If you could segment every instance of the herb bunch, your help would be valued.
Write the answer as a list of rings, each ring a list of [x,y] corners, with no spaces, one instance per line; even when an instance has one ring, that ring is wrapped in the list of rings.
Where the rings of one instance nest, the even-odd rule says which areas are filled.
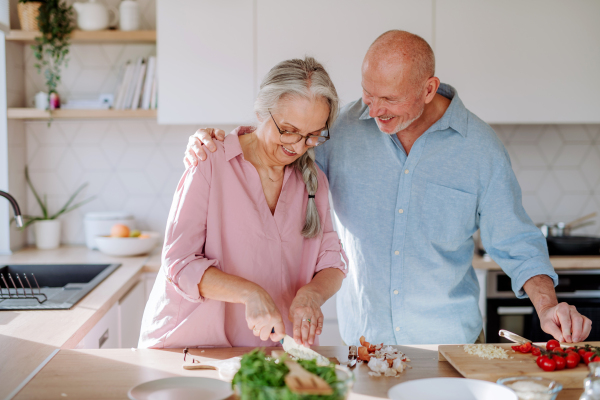
[[[239,385],[240,396],[242,400],[339,400],[345,398],[346,389],[342,381],[338,380],[334,365],[326,366],[318,366],[315,360],[296,360],[304,369],[324,379],[334,390],[332,395],[299,395],[291,392],[287,387],[284,380],[289,371],[286,365],[279,360],[269,358],[262,350],[256,349],[249,353],[244,355],[241,360],[241,367],[234,377],[232,383],[233,388]]]

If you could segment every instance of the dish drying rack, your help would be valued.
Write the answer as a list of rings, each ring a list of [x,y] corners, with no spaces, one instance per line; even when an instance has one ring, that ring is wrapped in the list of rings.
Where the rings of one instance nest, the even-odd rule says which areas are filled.
[[[41,304],[48,300],[46,294],[42,293],[34,273],[30,273],[37,289],[37,293],[34,293],[34,289],[29,280],[26,273],[21,274],[27,284],[28,288],[25,287],[21,278],[18,273],[15,273],[15,277],[19,283],[20,289],[16,284],[10,272],[6,273],[8,277],[8,281],[4,273],[0,273],[0,300],[17,299],[36,299],[40,305]],[[8,284],[12,282],[12,287]],[[27,293],[29,289],[30,293]]]

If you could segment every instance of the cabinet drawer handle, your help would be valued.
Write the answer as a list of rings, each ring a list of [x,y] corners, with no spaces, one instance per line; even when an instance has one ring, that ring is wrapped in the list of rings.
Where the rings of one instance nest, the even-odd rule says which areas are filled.
[[[497,314],[500,315],[529,315],[533,314],[534,310],[534,307],[529,306],[526,306],[522,307],[498,307],[497,310]]]
[[[99,339],[99,348],[102,348],[103,344],[108,340],[109,336],[109,329],[107,329]]]

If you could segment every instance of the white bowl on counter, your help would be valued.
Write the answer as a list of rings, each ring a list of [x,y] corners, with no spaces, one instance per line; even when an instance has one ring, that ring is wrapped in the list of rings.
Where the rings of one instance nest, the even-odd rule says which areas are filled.
[[[133,256],[147,254],[155,248],[158,242],[160,235],[156,232],[142,231],[141,235],[150,235],[146,238],[132,237],[121,237],[99,236],[96,237],[96,243],[100,251],[106,254],[114,256]]]
[[[490,382],[478,380],[462,378],[451,378],[438,378],[418,379],[405,382],[397,385],[389,389],[388,393],[388,397],[393,400],[412,400],[416,399],[423,400],[518,400],[517,396],[514,391],[504,386]]]

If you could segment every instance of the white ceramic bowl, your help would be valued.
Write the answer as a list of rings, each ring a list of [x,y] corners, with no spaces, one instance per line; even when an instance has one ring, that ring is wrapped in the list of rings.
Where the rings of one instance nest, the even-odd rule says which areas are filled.
[[[96,243],[100,251],[106,254],[116,256],[132,256],[146,254],[155,248],[159,238],[159,233],[144,231],[141,233],[151,236],[147,238],[130,237],[122,238],[118,238],[106,236],[96,236]]]
[[[421,379],[404,382],[393,387],[388,391],[389,398],[393,400],[412,400],[416,399],[423,400],[518,400],[517,396],[515,392],[504,386],[491,382],[461,378],[431,378],[427,379]]]

